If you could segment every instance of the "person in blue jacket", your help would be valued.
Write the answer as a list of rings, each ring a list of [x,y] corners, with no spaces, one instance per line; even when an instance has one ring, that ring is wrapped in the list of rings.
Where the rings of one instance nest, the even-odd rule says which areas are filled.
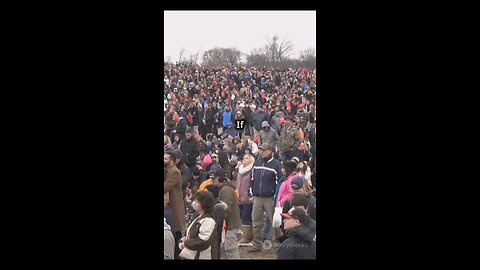
[[[225,106],[225,111],[223,113],[223,120],[222,125],[223,123],[223,128],[226,129],[230,123],[231,126],[233,122],[232,119],[232,113],[230,108],[227,104],[227,106]]]
[[[254,198],[252,214],[254,238],[253,243],[253,247],[248,251],[253,252],[261,251],[262,239],[262,231],[264,224],[263,219],[265,211],[270,221],[273,219],[274,207],[274,198],[276,186],[278,182],[283,176],[281,169],[282,167],[280,162],[273,157],[274,146],[267,144],[263,144],[259,147],[260,153],[253,166],[251,183],[249,192]]]

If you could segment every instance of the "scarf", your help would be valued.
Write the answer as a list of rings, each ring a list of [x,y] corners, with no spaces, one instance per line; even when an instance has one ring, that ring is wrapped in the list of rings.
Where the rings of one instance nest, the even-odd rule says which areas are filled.
[[[251,170],[254,164],[254,162],[253,162],[250,164],[246,167],[243,165],[245,164],[241,164],[239,167],[239,174],[243,174]]]

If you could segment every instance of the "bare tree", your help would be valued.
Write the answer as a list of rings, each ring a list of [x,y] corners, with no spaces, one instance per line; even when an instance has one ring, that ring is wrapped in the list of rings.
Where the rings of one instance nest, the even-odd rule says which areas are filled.
[[[192,54],[190,57],[190,61],[194,63],[198,63],[198,60],[200,51],[199,50],[196,54]]]
[[[171,57],[169,56],[165,56],[164,58],[164,62],[168,62],[167,63],[171,62]]]
[[[271,63],[274,63],[282,61],[288,59],[293,51],[294,47],[293,43],[292,42],[285,39],[281,42],[280,43],[280,38],[278,35],[274,35],[272,39],[268,41],[264,48],[267,57]]]
[[[302,67],[315,68],[316,66],[316,56],[315,49],[313,48],[309,48],[300,52],[299,63]]]
[[[264,66],[268,64],[269,60],[267,56],[264,48],[260,49],[255,49],[251,51],[250,55],[248,55],[246,56],[247,60],[247,65],[252,66]]]
[[[311,59],[316,58],[316,54],[315,49],[310,47],[310,48],[307,49],[300,52],[300,60],[302,61],[306,61]]]
[[[221,66],[223,65],[232,66],[240,64],[241,52],[235,48],[222,48],[216,47],[216,48],[206,51],[203,56],[203,65],[208,66]]]
[[[179,54],[179,60],[177,61],[182,62],[182,58],[185,53],[185,48],[182,48]]]
[[[239,64],[241,56],[241,52],[235,48],[226,48],[228,49],[223,49],[224,58],[228,65],[234,66],[238,64]]]

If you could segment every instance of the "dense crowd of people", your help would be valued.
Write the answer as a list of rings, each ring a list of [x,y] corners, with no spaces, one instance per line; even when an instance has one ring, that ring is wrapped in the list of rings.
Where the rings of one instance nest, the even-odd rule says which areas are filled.
[[[188,63],[164,63],[164,231],[164,259],[241,259],[238,247],[247,247],[250,252],[259,252],[269,247],[266,240],[278,247],[277,259],[316,259],[316,71],[303,68],[282,70],[262,67],[220,67],[208,68]]]

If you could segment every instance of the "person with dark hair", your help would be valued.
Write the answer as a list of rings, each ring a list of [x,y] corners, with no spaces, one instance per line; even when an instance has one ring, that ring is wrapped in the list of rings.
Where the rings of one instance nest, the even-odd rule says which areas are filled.
[[[235,185],[230,181],[228,181],[227,177],[226,172],[218,178],[219,196],[219,200],[227,204],[227,208],[225,211],[225,220],[226,224],[225,233],[225,238],[224,242],[221,246],[221,257],[225,259],[240,259],[240,255],[238,247],[238,241],[237,232],[241,225],[239,208],[238,201],[238,197]]]
[[[186,138],[182,140],[180,145],[180,149],[183,154],[184,158],[184,162],[186,166],[190,169],[196,165],[196,160],[197,158],[200,154],[200,146],[198,142],[193,136],[193,131],[192,129],[188,129],[185,134]]]
[[[262,130],[262,123],[265,121],[269,122],[268,121],[268,119],[269,115],[263,110],[261,106],[259,106],[257,110],[253,115],[252,118],[254,129],[254,137],[256,137],[260,135],[260,131]]]
[[[206,176],[205,172],[201,171],[196,167],[194,167],[191,172],[192,174],[192,178],[193,180],[191,188],[193,192],[196,192],[201,184],[207,179]]]
[[[293,196],[293,190],[290,195],[286,189],[285,184],[288,180],[289,183],[298,173],[295,173],[296,163],[292,161],[287,161],[283,163],[282,168],[282,172],[283,176],[278,182],[276,188],[276,192],[274,198],[274,206],[282,205],[287,196]],[[262,233],[262,239],[267,240],[271,233],[272,225],[271,221],[265,218],[264,225],[265,223]],[[276,227],[277,234],[276,238],[280,237],[281,234]]]
[[[192,122],[191,126],[193,127],[194,136],[195,135],[199,134],[199,125],[200,123],[199,118],[200,114],[199,110],[198,105],[192,103],[190,107],[189,108],[189,113],[192,117]]]
[[[240,120],[245,120],[245,117],[242,108],[239,108],[235,114],[234,119],[235,121]],[[242,137],[245,132],[245,127],[246,129],[245,125],[243,128],[238,131],[239,137],[242,138]],[[236,125],[236,122],[234,122],[234,125]]]
[[[197,191],[194,195],[194,199],[193,206],[196,212],[196,216],[187,228],[186,235],[178,245],[181,250],[180,257],[186,259],[212,259],[211,246],[215,241],[215,220],[213,219],[214,203],[213,195],[209,192],[203,191]]]
[[[175,122],[173,119],[174,113],[174,109],[171,107],[166,115],[166,135],[170,137],[173,130],[175,130]]]
[[[219,158],[218,154],[215,153],[211,155],[212,163],[210,164],[209,171],[209,175],[214,174],[216,170],[220,169],[222,167],[217,163],[219,162]]]
[[[234,138],[233,141],[234,148],[233,149],[232,156],[236,156],[237,160],[240,159],[240,160],[243,159],[243,154],[244,156],[246,149],[247,151],[247,146],[246,141],[244,142],[238,138]]]
[[[182,192],[184,197],[186,194],[186,190],[187,186],[191,185],[193,179],[189,169],[184,163],[183,160],[183,156],[181,151],[177,149],[172,150],[172,152],[175,156],[176,161],[175,162],[175,163],[181,174],[182,184]]]
[[[211,192],[215,200],[214,216],[216,223],[216,241],[212,243],[212,259],[221,259],[221,250],[220,246],[222,238],[223,226],[224,228],[225,212],[228,207],[226,203],[223,202],[218,199],[219,195],[219,189],[217,185],[209,185],[204,188],[208,191]]]
[[[184,200],[182,192],[182,188],[180,171],[178,169],[175,165],[175,155],[171,152],[167,152],[164,156],[164,168],[166,171],[164,181],[164,193],[169,193],[169,206],[170,204],[173,220],[172,229],[172,233],[174,234],[176,246],[174,258],[178,258],[179,250],[177,244],[182,235],[182,232],[185,228],[185,211]]]
[[[284,203],[290,198],[294,195],[294,191],[291,186],[291,184],[292,180],[299,174],[296,170],[297,164],[294,162],[289,160],[285,162],[284,161],[283,167],[285,170],[285,174],[286,178],[283,182],[282,185],[279,190],[279,194],[277,199],[276,206],[283,206]]]
[[[305,210],[309,215],[312,219],[316,221],[316,199],[313,195],[308,192],[305,191],[305,184],[306,180],[301,176],[296,176],[291,182],[291,186],[294,191],[294,196],[286,201],[283,205],[283,213],[286,213],[292,206],[296,207],[304,205],[302,204],[293,202],[292,198],[298,195],[304,196],[307,201],[307,205],[304,206]]]
[[[178,149],[179,147],[181,142],[180,135],[178,134],[173,135],[173,134],[172,132],[173,137],[173,141],[171,145],[171,149]]]
[[[249,135],[251,138],[254,134],[253,133],[253,128],[252,111],[250,107],[251,106],[245,106],[245,104],[243,110],[245,117],[245,134],[243,135]]]
[[[222,144],[218,146],[221,147],[218,151],[218,158],[219,158],[218,162],[221,167],[225,170],[227,169],[227,166],[229,162],[228,155],[223,149],[223,145]]]
[[[185,132],[187,128],[187,121],[184,116],[180,116],[177,121],[176,124],[175,128],[173,131],[174,133],[179,135],[181,141],[182,140],[185,138]]]
[[[239,132],[238,131],[232,123],[231,124],[230,122],[224,130],[224,134],[227,136],[235,137],[239,136]]]
[[[200,112],[200,133],[202,137],[202,138],[206,138],[206,134],[211,133],[214,120],[214,114],[211,103],[208,104],[204,102],[202,110]]]

